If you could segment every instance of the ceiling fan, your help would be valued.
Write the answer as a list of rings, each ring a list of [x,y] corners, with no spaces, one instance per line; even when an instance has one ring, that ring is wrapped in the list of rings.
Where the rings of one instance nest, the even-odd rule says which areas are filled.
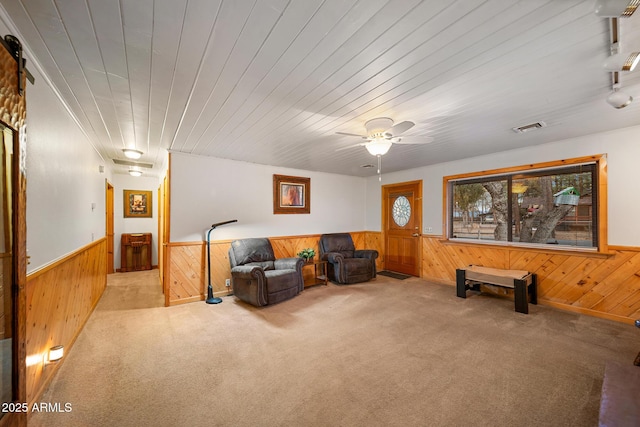
[[[401,134],[412,128],[415,124],[410,121],[404,121],[394,125],[394,121],[389,118],[376,118],[368,121],[364,124],[368,135],[363,135],[341,132],[335,132],[340,135],[353,136],[364,139],[366,141],[348,147],[344,147],[337,150],[338,151],[359,146],[364,146],[370,154],[377,156],[385,155],[393,144],[425,144],[433,141],[433,138],[424,136],[400,137]]]

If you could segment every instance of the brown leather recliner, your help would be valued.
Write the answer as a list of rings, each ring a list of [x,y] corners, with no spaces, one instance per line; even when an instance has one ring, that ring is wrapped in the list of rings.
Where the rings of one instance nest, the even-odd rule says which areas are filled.
[[[256,306],[263,306],[277,303],[291,298],[299,294],[304,288],[302,269],[304,262],[302,258],[288,258],[276,259],[270,241],[266,238],[251,238],[232,241],[229,251],[229,257],[234,295],[243,301]]]
[[[348,284],[368,281],[376,277],[376,265],[375,261],[378,256],[377,250],[356,250],[351,235],[347,233],[322,234],[319,241],[320,256],[322,260],[328,261],[328,276],[331,281],[340,284]]]

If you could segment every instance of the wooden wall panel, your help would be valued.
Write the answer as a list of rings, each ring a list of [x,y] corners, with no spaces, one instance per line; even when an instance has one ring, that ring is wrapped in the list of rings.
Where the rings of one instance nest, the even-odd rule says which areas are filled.
[[[214,289],[214,295],[226,295],[231,291],[225,287],[225,280],[231,277],[230,270],[230,264],[228,258],[228,252],[231,242],[229,241],[220,241],[211,245],[211,274],[212,286]],[[208,282],[204,285],[208,287]]]
[[[27,307],[27,338],[26,342],[27,362],[27,401],[30,405],[38,399],[44,388],[56,371],[59,365],[49,365],[44,369],[44,357],[52,346],[63,345],[65,353],[69,351],[100,298],[106,286],[107,257],[106,252],[106,238],[103,238],[51,265],[28,276],[26,289]]]
[[[206,276],[206,244],[202,242],[191,242],[166,244],[167,255],[166,290],[169,296],[166,306],[204,300],[206,298],[208,283]],[[225,280],[231,277],[230,266],[228,255],[231,241],[212,241],[210,246],[211,258],[211,277],[214,296],[223,297],[233,290],[225,288]],[[298,252],[305,248],[314,248],[319,254],[318,243],[320,235],[270,237],[276,258],[296,257]],[[380,241],[380,233],[362,232],[353,232],[352,236],[357,249],[377,249],[381,254]],[[311,278],[313,274],[312,269],[306,267],[303,271],[305,281]]]
[[[356,248],[363,249],[368,249],[377,250],[379,254],[378,258],[376,261],[376,267],[378,271],[382,270],[384,265],[384,243],[383,238],[381,232],[364,232],[360,233],[352,233],[353,235],[360,234],[362,235],[361,241],[359,237],[356,243]]]
[[[202,300],[206,291],[204,281],[204,272],[206,267],[204,247],[203,243],[181,244],[171,244],[166,247],[169,253],[169,269],[167,279],[170,305]]]
[[[421,277],[427,279],[455,285],[455,270],[471,264],[497,268],[525,270],[535,272],[538,277],[538,302],[559,308],[629,323],[640,317],[640,248],[610,248],[610,254],[595,254],[509,247],[501,247],[472,244],[449,243],[438,237],[423,237],[422,266]]]

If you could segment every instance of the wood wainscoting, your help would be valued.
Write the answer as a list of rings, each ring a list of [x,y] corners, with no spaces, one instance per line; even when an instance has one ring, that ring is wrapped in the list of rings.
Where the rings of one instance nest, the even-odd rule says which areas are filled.
[[[472,264],[496,268],[534,271],[538,276],[538,303],[565,310],[632,324],[635,319],[640,318],[640,248],[609,246],[609,254],[584,253],[572,251],[549,250],[474,244],[450,243],[439,236],[422,236],[421,277],[428,280],[455,286],[455,270]],[[167,306],[206,299],[207,286],[206,277],[206,250],[204,242],[185,242],[167,244],[167,275],[165,282],[165,302]],[[231,241],[211,241],[212,286],[215,296],[225,296],[230,292],[225,286],[225,279],[230,278],[228,251]],[[311,247],[318,251],[319,234],[313,235],[270,237],[277,258],[296,256],[300,250]],[[357,249],[377,249],[380,255],[376,263],[379,270],[384,267],[384,250],[381,232],[351,232]],[[307,268],[305,274],[313,274]],[[496,292],[506,292],[502,288]]]
[[[640,248],[609,246],[609,254],[587,253],[572,251],[550,250],[475,244],[449,243],[441,237],[428,237],[424,236],[423,240],[421,277],[425,279],[455,285],[455,268],[462,268],[472,264],[504,269],[526,270],[537,274],[538,282],[538,303],[565,310],[632,324],[634,320],[640,318]]]
[[[197,301],[206,299],[208,283],[206,276],[206,269],[207,263],[205,242],[166,243],[166,267],[164,285],[165,305],[169,306]],[[231,240],[210,241],[211,263],[211,282],[215,296],[226,296],[230,290],[225,287],[225,280],[231,277],[228,256]],[[295,257],[298,252],[305,248],[314,248],[318,253],[318,242],[321,234],[314,235],[269,237],[273,247],[276,258]],[[351,232],[356,249],[377,249],[381,256],[377,261],[378,269],[381,265],[382,253],[381,232]],[[314,274],[307,268],[304,273],[306,281],[308,275]]]
[[[26,357],[27,363],[27,401],[30,407],[39,397],[57,370],[59,365],[53,364],[44,369],[44,361],[49,348],[58,345],[63,345],[65,354],[69,351],[99,300],[106,287],[107,272],[107,245],[106,238],[102,238],[57,261],[27,276],[27,323]]]

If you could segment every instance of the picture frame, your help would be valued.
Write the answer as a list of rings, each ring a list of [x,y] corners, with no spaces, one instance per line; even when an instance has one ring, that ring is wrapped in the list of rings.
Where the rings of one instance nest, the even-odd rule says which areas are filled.
[[[274,214],[310,214],[310,178],[273,174],[273,208]]]
[[[123,209],[124,211],[124,218],[152,218],[152,191],[140,190],[123,190],[124,198]]]

